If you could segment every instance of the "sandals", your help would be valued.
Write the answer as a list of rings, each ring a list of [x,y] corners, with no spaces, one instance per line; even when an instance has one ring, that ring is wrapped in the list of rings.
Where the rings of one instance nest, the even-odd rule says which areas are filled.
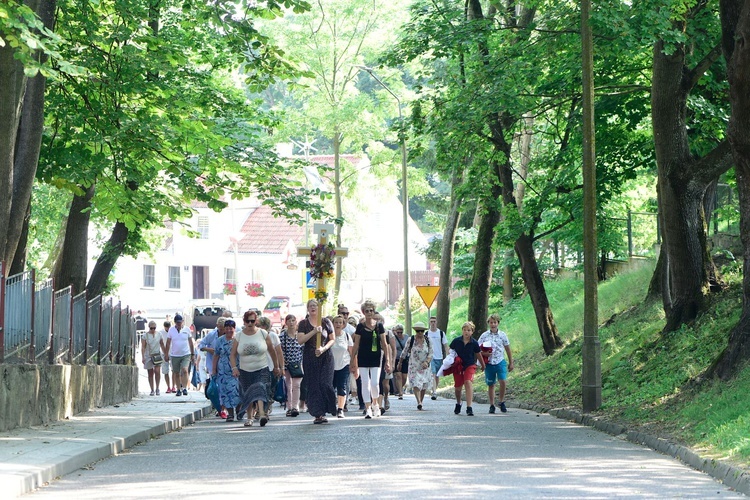
[[[321,417],[316,417],[313,423],[315,424],[319,424],[328,423],[328,421],[325,417],[319,416]]]
[[[292,410],[290,409],[288,410],[287,410],[285,415],[287,416],[285,417],[292,417]]]

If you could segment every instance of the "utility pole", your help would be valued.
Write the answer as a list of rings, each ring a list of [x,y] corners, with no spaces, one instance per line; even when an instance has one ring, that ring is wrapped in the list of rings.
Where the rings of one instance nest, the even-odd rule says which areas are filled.
[[[583,193],[584,215],[584,337],[582,351],[582,408],[584,412],[594,411],[601,406],[601,352],[598,330],[598,287],[597,270],[596,192],[595,138],[594,117],[593,37],[589,20],[592,0],[582,0],[581,13],[583,104]]]

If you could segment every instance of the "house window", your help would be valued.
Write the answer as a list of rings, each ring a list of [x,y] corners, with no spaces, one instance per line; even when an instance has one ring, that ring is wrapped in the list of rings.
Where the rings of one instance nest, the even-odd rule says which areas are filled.
[[[180,268],[177,266],[168,266],[168,281],[170,289],[180,289]]]
[[[209,218],[206,216],[199,216],[197,223],[197,229],[201,239],[209,239]]]
[[[236,276],[235,269],[231,268],[224,268],[224,283],[229,283],[237,285],[236,284]]]
[[[148,288],[153,288],[155,285],[155,269],[154,265],[143,265],[143,287]]]

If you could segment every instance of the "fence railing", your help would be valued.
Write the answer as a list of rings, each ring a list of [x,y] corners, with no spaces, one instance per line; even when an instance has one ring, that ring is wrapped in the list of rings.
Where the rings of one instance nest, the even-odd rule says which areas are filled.
[[[113,306],[113,298],[99,296],[88,299],[85,292],[74,296],[72,287],[54,291],[54,282],[50,279],[37,283],[34,270],[7,277],[5,264],[0,262],[0,363],[14,363],[133,364],[137,337],[134,316],[128,307],[123,308],[120,302]]]

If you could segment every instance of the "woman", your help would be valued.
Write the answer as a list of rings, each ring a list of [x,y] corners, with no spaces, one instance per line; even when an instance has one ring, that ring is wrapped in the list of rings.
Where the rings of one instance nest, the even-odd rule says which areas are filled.
[[[266,331],[271,339],[272,344],[276,353],[277,361],[280,368],[284,366],[283,355],[278,334],[272,329],[272,324],[270,318],[263,316],[257,317],[256,325],[257,327]],[[274,373],[274,368],[270,353],[267,353],[268,369],[271,373],[271,381],[268,386],[269,392],[268,399],[268,403],[266,406],[266,413],[269,420],[271,415],[274,401],[273,396],[280,377],[277,377]]]
[[[319,320],[319,308],[317,300],[313,299],[307,302],[307,317],[298,324],[297,341],[303,345],[303,368],[307,385],[307,393],[306,402],[308,411],[314,418],[314,424],[328,423],[325,413],[336,414],[336,403],[333,385],[334,359],[330,350],[334,343],[333,327],[330,321],[326,318]],[[320,343],[316,338],[320,334]],[[319,322],[322,326],[316,326]]]
[[[471,406],[473,398],[473,377],[475,373],[477,360],[479,360],[483,371],[485,367],[484,357],[480,355],[480,347],[476,339],[472,338],[475,328],[473,322],[467,321],[462,326],[462,336],[455,339],[450,343],[450,348],[456,351],[458,357],[461,361],[461,366],[457,369],[453,371],[456,402],[454,412],[457,416],[461,412],[462,388],[466,388],[466,399],[467,403],[466,416],[473,416],[473,410]]]
[[[297,340],[297,322],[296,318],[292,313],[286,316],[284,321],[285,327],[280,336],[280,342],[284,363],[284,374],[287,390],[287,406],[286,417],[297,417],[299,413],[300,386],[304,376],[302,368],[303,349]]]
[[[376,321],[374,302],[368,300],[362,303],[362,311],[365,316],[364,321],[358,324],[355,332],[353,354],[356,358],[356,363],[349,368],[354,373],[358,373],[361,379],[362,393],[365,404],[365,418],[370,419],[374,415],[379,417],[381,413],[377,403],[379,392],[380,369],[382,356],[386,354],[385,369],[390,372],[391,368],[390,349],[383,325]]]
[[[344,409],[349,389],[350,365],[352,360],[353,346],[353,341],[351,337],[345,330],[347,324],[345,319],[341,314],[333,318],[334,336],[335,340],[332,349],[334,360],[334,377],[333,379],[337,397],[337,418],[344,418]]]
[[[226,414],[226,422],[233,422],[235,419],[235,407],[239,405],[240,401],[239,392],[239,385],[234,373],[236,366],[236,360],[231,359],[231,354],[233,350],[236,325],[236,322],[231,318],[227,318],[224,323],[224,335],[216,339],[214,346],[213,367],[213,371],[219,391],[219,398],[221,409],[221,414]]]
[[[149,383],[151,389],[150,396],[160,395],[159,387],[161,376],[161,364],[163,361],[160,342],[161,338],[156,331],[156,323],[150,320],[148,324],[149,329],[142,337],[142,347],[141,345],[143,367],[147,370]]]
[[[400,324],[396,324],[392,329],[396,346],[396,354],[395,359],[399,360],[399,364],[394,371],[394,378],[396,389],[396,393],[399,400],[403,400],[404,388],[408,380],[409,360],[408,356],[401,362],[403,350],[411,338],[409,334],[404,335],[404,326]]]
[[[405,374],[408,370],[408,377],[414,394],[417,401],[417,409],[422,411],[424,397],[428,388],[431,387],[433,374],[431,370],[432,350],[429,340],[425,335],[426,326],[423,323],[419,322],[412,326],[416,334],[407,341],[399,359],[397,369],[397,373],[403,370],[402,365],[408,363],[408,369],[403,371]]]
[[[281,373],[275,350],[269,335],[265,330],[257,328],[255,324],[258,317],[257,312],[253,310],[244,312],[243,319],[244,325],[239,335],[234,339],[230,356],[232,364],[232,373],[235,378],[239,378],[239,382],[241,394],[239,407],[241,411],[246,411],[245,426],[252,426],[254,416],[256,412],[260,415],[260,427],[265,426],[268,421],[266,410],[269,391],[268,386],[271,382],[271,373],[268,368],[267,352],[271,355],[275,375],[280,377]]]

